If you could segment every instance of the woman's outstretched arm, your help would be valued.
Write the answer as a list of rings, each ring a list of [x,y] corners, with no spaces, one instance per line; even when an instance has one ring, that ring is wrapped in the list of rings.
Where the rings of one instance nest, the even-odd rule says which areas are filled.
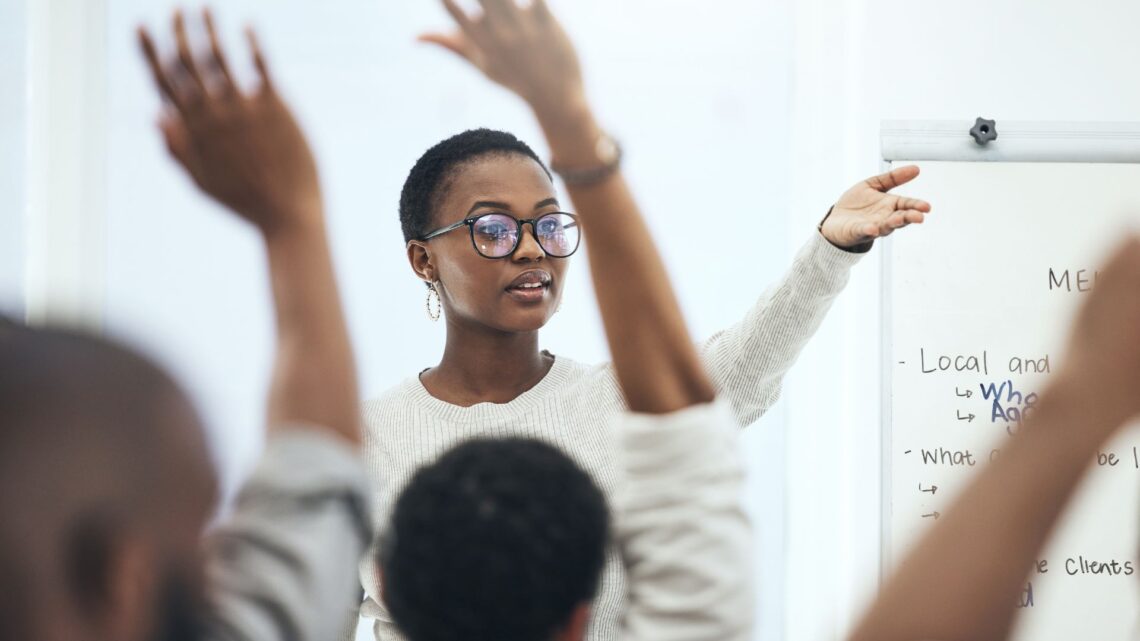
[[[577,209],[586,217],[585,226],[596,225],[589,243],[594,250],[607,241],[605,228],[614,212],[636,211],[636,204],[622,176],[614,150],[592,112],[584,87],[582,70],[572,43],[544,2],[537,1],[524,8],[512,0],[482,0],[482,16],[467,15],[454,0],[442,0],[459,27],[455,32],[426,34],[420,39],[446,48],[471,63],[492,80],[522,97],[534,112],[552,151],[553,165],[568,174],[567,189]],[[916,177],[917,169],[910,166],[860,182],[841,197],[820,229],[820,237],[800,256],[783,282],[760,300],[743,320],[708,340],[700,352],[718,391],[732,403],[738,422],[751,423],[776,399],[782,379],[846,282],[848,269],[855,259],[844,250],[865,251],[872,241],[909,224],[921,223],[930,206],[925,202],[886,193]],[[645,303],[659,295],[650,288],[644,292],[634,290],[619,272],[607,272],[624,291],[621,296],[635,296]],[[642,339],[635,331],[615,329],[623,347]],[[663,354],[644,363],[647,368],[665,365]],[[599,265],[590,258],[595,268],[616,269],[616,264]],[[649,234],[644,221],[640,221],[638,233]],[[584,175],[596,178],[582,182],[572,177]]]

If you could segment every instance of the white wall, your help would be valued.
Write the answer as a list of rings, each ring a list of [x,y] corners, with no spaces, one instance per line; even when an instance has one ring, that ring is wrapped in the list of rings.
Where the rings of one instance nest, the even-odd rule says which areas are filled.
[[[106,111],[105,0],[39,0],[26,4],[25,185],[25,301],[28,318],[34,322],[99,326],[103,309],[106,223]]]
[[[26,13],[23,0],[7,0],[0,4],[0,87],[5,88],[0,93],[0,312],[15,316],[21,314],[24,308],[24,174],[26,77],[25,73]]]

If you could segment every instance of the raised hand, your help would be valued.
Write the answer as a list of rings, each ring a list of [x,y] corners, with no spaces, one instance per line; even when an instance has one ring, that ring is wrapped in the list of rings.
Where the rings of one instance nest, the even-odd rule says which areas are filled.
[[[182,11],[175,13],[173,30],[178,55],[164,65],[149,33],[142,27],[139,31],[140,44],[158,87],[169,106],[160,123],[169,151],[203,191],[257,226],[264,233],[270,233],[281,226],[322,217],[320,188],[315,161],[303,134],[290,111],[275,90],[266,63],[252,31],[247,32],[260,82],[255,90],[245,93],[236,83],[219,41],[212,16],[207,10],[203,15],[210,46],[195,52],[189,41]]]
[[[895,169],[887,173],[872,177],[857,184],[842,195],[823,224],[821,231],[828,241],[841,248],[854,248],[868,243],[876,238],[884,237],[907,225],[922,223],[931,209],[930,204],[924,201],[887,193],[893,189],[911,181],[919,175],[919,168],[912,165]]]
[[[290,429],[299,425],[317,426],[333,430],[351,444],[360,443],[359,402],[354,362],[328,244],[316,165],[302,131],[274,89],[268,69],[252,31],[248,35],[260,81],[255,91],[243,92],[236,84],[220,45],[212,17],[207,11],[203,16],[210,43],[208,50],[195,52],[190,45],[181,11],[173,18],[177,58],[165,65],[160,62],[154,42],[145,29],[139,31],[140,44],[159,88],[171,108],[160,125],[171,153],[203,191],[259,228],[265,241],[275,308],[278,340],[275,366],[268,402],[268,423],[271,429]]]
[[[585,100],[581,68],[574,47],[564,31],[543,0],[532,0],[529,7],[520,7],[515,0],[479,0],[483,13],[476,17],[470,16],[460,8],[455,0],[443,0],[444,6],[457,23],[459,30],[449,33],[433,33],[420,36],[420,40],[441,46],[464,58],[492,80],[522,97],[541,118],[547,114],[556,114],[561,110],[571,111],[580,107]]]

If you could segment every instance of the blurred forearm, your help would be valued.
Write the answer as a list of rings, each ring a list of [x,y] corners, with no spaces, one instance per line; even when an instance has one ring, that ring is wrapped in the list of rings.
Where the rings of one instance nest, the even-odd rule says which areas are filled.
[[[647,226],[620,171],[597,183],[585,186],[567,185],[567,190],[581,218],[588,241],[589,260],[602,317],[618,378],[631,411],[662,414],[712,400],[716,396],[689,334],[663,264]],[[571,169],[598,165],[596,145],[601,130],[584,102],[579,105],[566,105],[566,110],[536,112],[557,164]]]
[[[303,423],[329,428],[353,443],[360,443],[359,404],[354,361],[335,277],[322,213],[318,210],[307,216],[294,217],[298,222],[267,232],[266,239],[277,326],[277,351],[268,409],[270,429],[290,424]]]
[[[908,555],[896,575],[887,582],[874,606],[851,637],[852,641],[914,641],[922,639],[997,641],[1007,638],[1016,612],[1015,601],[1049,535],[1096,452],[1119,422],[1108,416],[1094,416],[1075,387],[1059,382],[1044,396],[1037,413],[1003,451],[1001,457],[983,469],[946,514]]]

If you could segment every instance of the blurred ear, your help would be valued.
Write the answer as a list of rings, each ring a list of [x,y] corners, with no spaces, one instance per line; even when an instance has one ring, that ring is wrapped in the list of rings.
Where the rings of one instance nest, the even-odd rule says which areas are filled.
[[[572,612],[565,626],[554,634],[553,641],[581,641],[586,638],[586,632],[590,617],[591,611],[591,604],[587,602],[579,605]]]
[[[426,244],[421,241],[412,240],[407,243],[406,248],[409,262],[413,270],[420,279],[430,283],[437,281],[435,267],[430,252]]]
[[[140,534],[101,520],[81,524],[72,534],[68,552],[69,587],[78,612],[85,620],[83,625],[91,630],[90,639],[147,639],[156,624],[156,597],[158,589],[157,571],[162,565],[154,547],[146,542]]]

